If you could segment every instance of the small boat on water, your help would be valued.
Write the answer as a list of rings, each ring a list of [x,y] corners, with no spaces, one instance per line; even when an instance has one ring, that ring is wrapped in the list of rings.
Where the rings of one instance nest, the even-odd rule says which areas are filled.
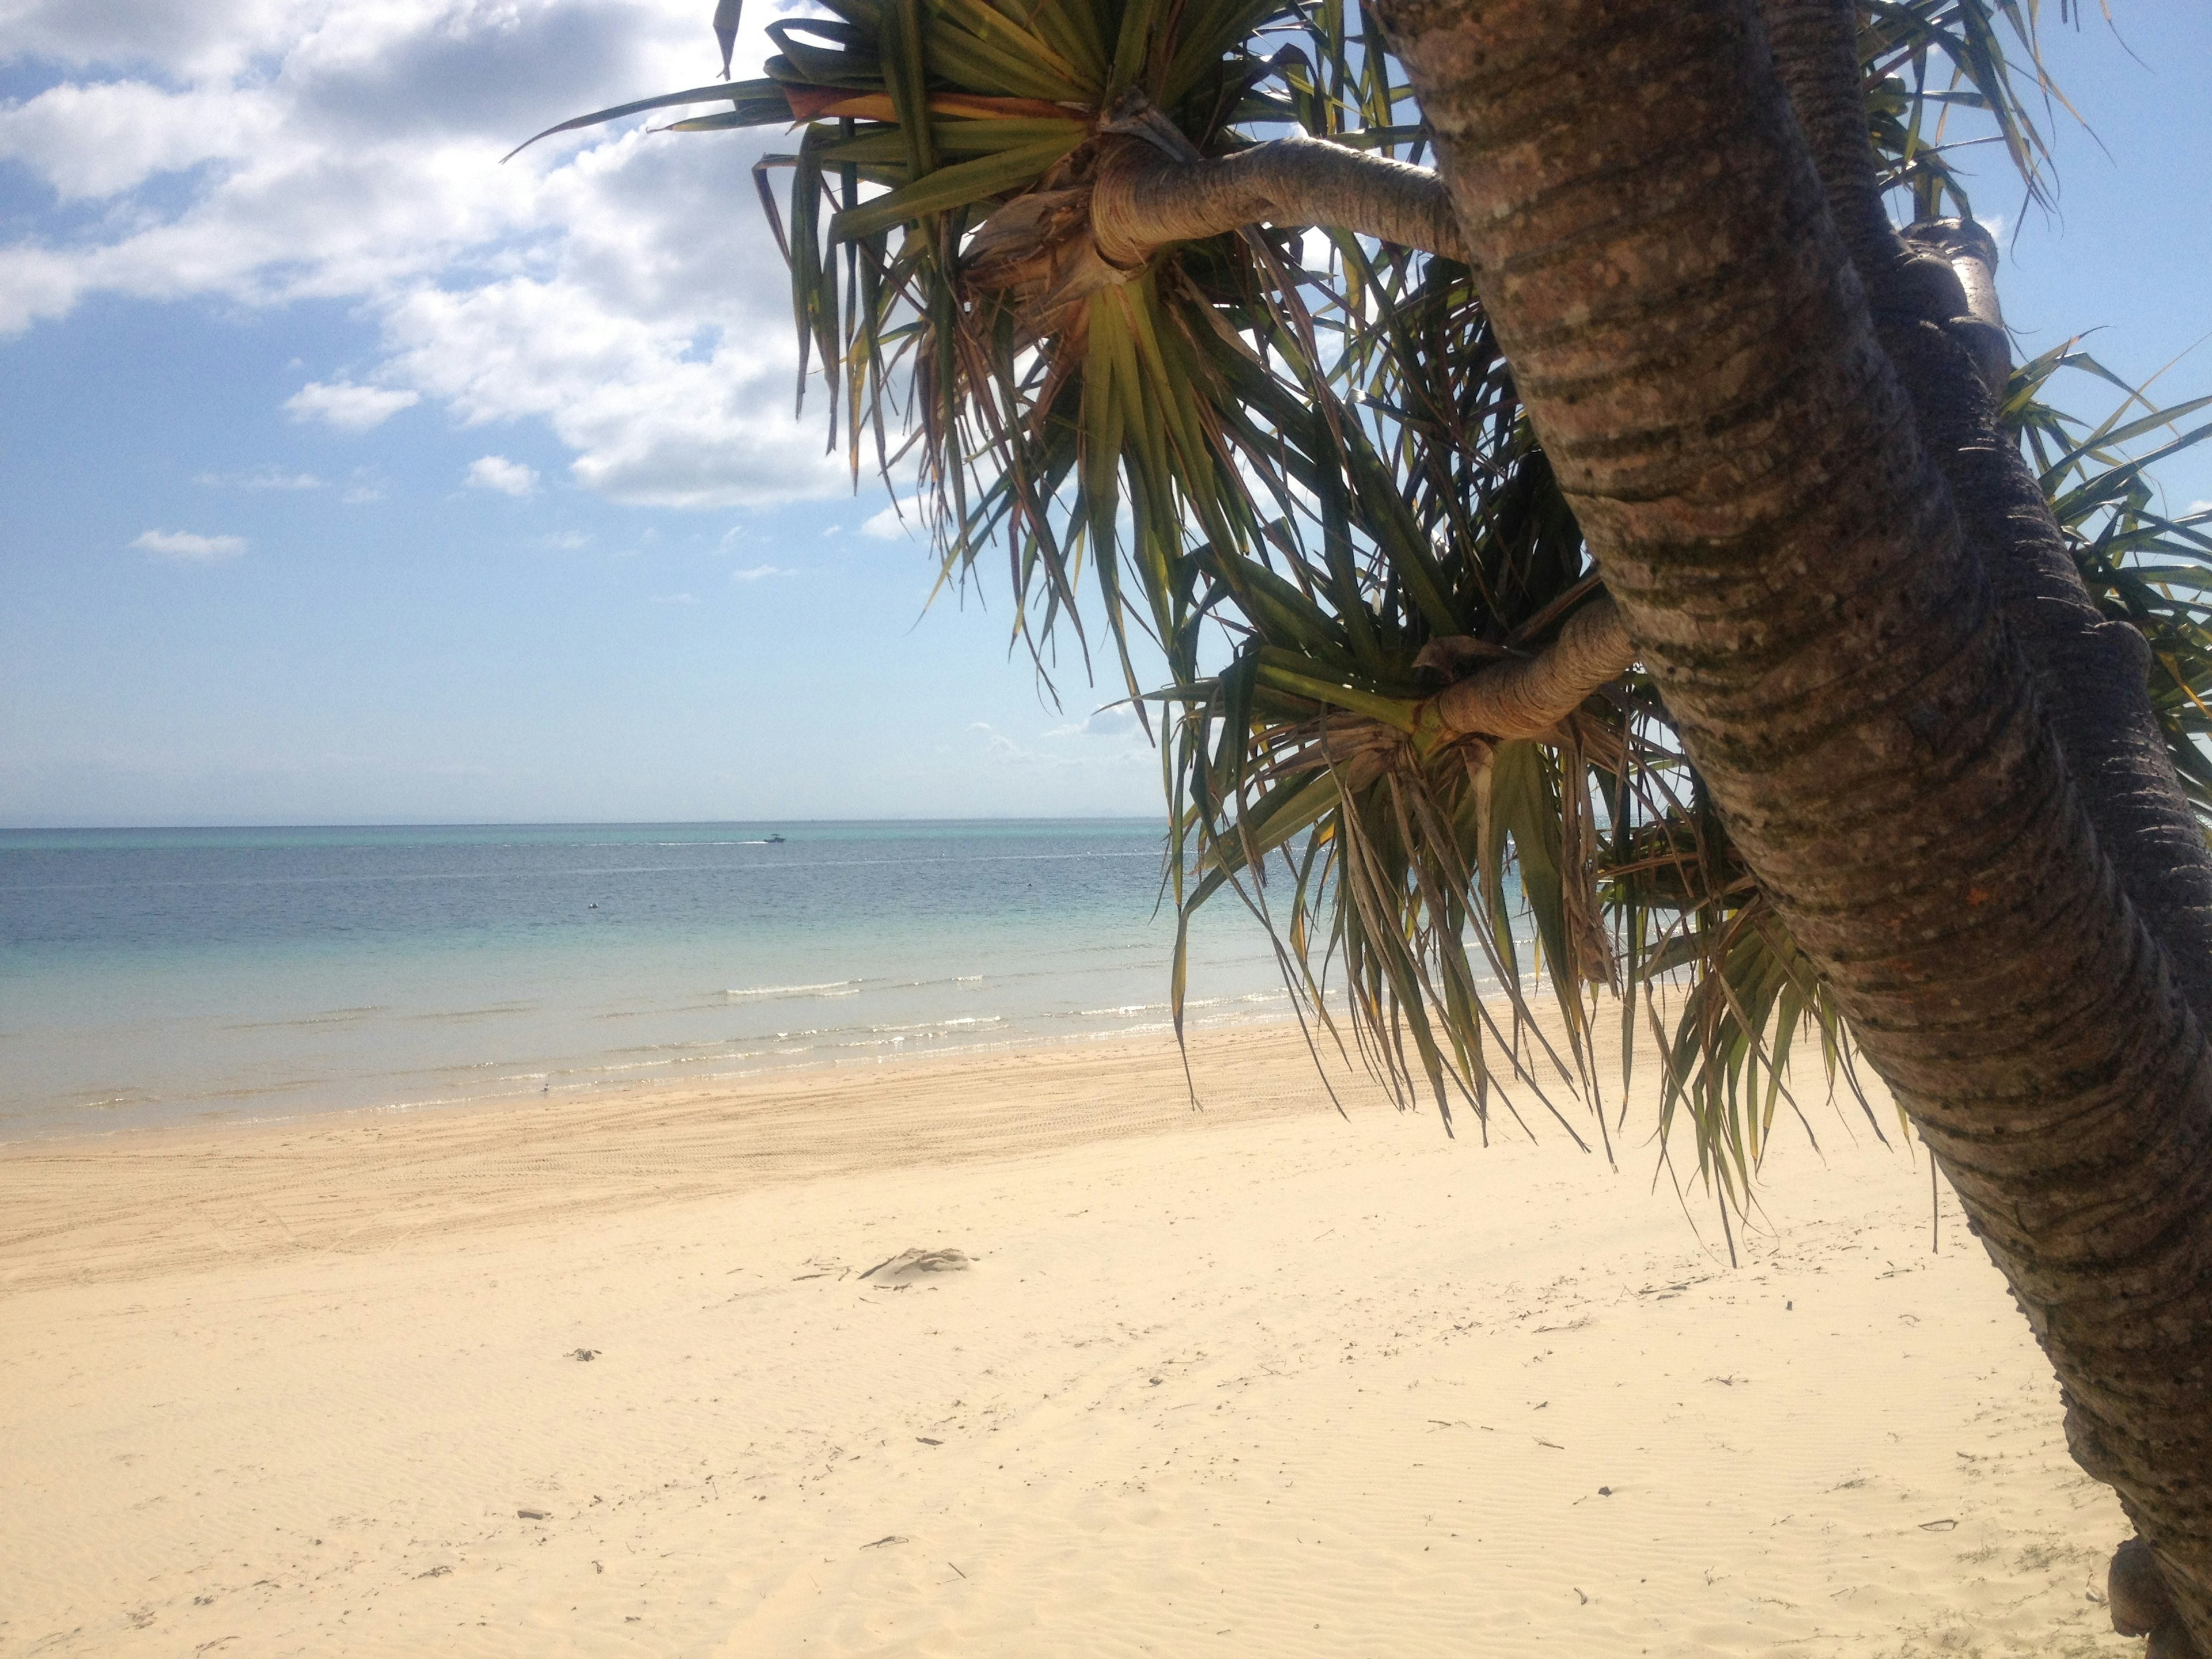
[[[772,845],[785,844],[787,839],[780,834],[772,834],[764,839],[764,843]]]

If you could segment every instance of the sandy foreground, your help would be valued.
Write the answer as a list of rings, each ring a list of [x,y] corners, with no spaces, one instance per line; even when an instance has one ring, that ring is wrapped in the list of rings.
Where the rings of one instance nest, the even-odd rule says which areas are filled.
[[[1295,1038],[1263,1029],[1206,1036],[1194,1058],[1206,1111],[1189,1111],[1171,1044],[1146,1039],[774,1076],[716,1089],[0,1148],[0,1645],[7,1655],[2120,1655],[2099,1593],[2122,1515],[2064,1456],[2055,1383],[1947,1190],[1932,1254],[1928,1169],[1817,1109],[1825,1164],[1791,1133],[1770,1159],[1765,1222],[1730,1269],[1707,1208],[1694,1232],[1632,1119],[1618,1171],[1559,1133],[1459,1138],[1347,1085],[1348,1121],[1330,1109]],[[863,1279],[862,1272],[910,1246],[966,1252],[969,1270]]]

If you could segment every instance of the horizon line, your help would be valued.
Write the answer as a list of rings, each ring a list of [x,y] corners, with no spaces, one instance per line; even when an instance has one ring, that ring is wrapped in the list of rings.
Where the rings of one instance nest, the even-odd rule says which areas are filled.
[[[739,818],[550,819],[526,818],[442,821],[410,819],[237,823],[213,821],[84,823],[0,823],[0,834],[102,833],[163,830],[522,829],[717,828],[879,823],[921,824],[1151,822],[1159,814],[1130,812],[1101,813],[940,816],[832,816]]]

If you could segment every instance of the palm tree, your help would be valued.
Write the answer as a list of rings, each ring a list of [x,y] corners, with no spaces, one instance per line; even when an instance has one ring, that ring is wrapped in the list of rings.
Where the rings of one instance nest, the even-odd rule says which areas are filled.
[[[1610,1140],[1589,1031],[1611,985],[1624,1023],[1670,1018],[1662,1133],[1685,1121],[1723,1223],[1749,1188],[1802,1036],[1850,1086],[1855,1049],[1879,1072],[1951,1181],[2059,1371],[2076,1458],[2118,1490],[2142,1536],[2116,1563],[2114,1611],[2172,1654],[2212,1650],[2212,791],[2208,519],[2161,514],[2143,466],[2206,434],[2133,397],[2094,428],[2069,422],[2045,398],[2059,368],[2103,371],[2072,346],[2015,368],[1995,303],[1996,256],[1943,143],[1950,118],[1979,118],[2039,193],[2051,88],[2018,0],[1390,0],[1364,14],[1346,0],[823,0],[830,16],[777,21],[765,78],[694,87],[562,125],[702,105],[677,131],[795,125],[799,143],[756,173],[792,278],[803,360],[819,363],[850,464],[916,469],[946,580],[980,580],[1003,558],[1018,634],[1048,671],[1057,639],[1108,643],[1137,707],[1159,712],[1179,915],[1229,892],[1267,921],[1304,1007],[1399,1090],[1487,1120],[1520,1084],[1572,1135]],[[1522,986],[1542,965],[1567,1036],[1540,1069]],[[1578,1121],[1544,1093],[1542,1068],[1587,1103]],[[1084,633],[1086,574],[1105,636]],[[726,74],[738,6],[720,6]]]

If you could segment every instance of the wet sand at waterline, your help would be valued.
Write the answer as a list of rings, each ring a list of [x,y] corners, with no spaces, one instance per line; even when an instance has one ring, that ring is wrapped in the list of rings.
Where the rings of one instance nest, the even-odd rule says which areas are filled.
[[[1340,1077],[1349,1120],[1333,1112],[1293,1032],[1209,1032],[1192,1059],[1206,1111],[1188,1110],[1173,1044],[1153,1036],[473,1110],[353,1115],[0,1147],[0,1653],[13,1655],[1642,1655],[2124,1654],[2099,1599],[2121,1513],[2064,1455],[2055,1383],[1947,1190],[1933,1254],[1927,1169],[1808,1102],[1826,1163],[1789,1131],[1770,1158],[1764,1217],[1730,1269],[1707,1207],[1693,1232],[1632,1114],[1617,1172],[1546,1121],[1535,1146],[1502,1126],[1486,1149]],[[866,1272],[911,1248],[963,1253],[965,1269]]]

